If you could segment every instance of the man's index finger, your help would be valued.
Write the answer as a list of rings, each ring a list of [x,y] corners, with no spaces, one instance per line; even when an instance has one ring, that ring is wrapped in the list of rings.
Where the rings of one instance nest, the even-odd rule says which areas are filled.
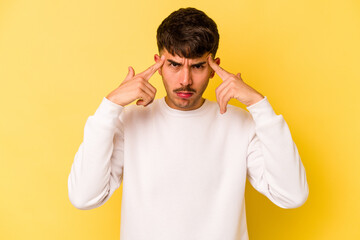
[[[151,66],[143,72],[138,75],[142,75],[143,79],[144,78],[147,82],[155,72],[164,64],[165,56],[162,56],[160,60],[156,63]]]
[[[227,79],[231,74],[222,68],[215,62],[211,56],[209,56],[209,64],[212,69],[218,74],[223,81]]]

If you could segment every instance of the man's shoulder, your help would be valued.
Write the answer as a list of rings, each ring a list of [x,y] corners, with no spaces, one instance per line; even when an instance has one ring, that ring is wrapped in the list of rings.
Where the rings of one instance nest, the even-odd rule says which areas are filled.
[[[227,107],[227,111],[223,114],[220,113],[220,109],[218,104],[217,102],[212,100],[208,100],[210,104],[213,109],[216,109],[217,114],[224,117],[234,117],[247,118],[251,116],[249,112],[246,110],[240,107],[234,105],[228,104]]]
[[[124,107],[125,110],[129,112],[135,111],[135,112],[139,111],[143,111],[147,109],[150,109],[157,105],[158,105],[161,100],[162,99],[154,99],[153,102],[146,106],[146,107],[142,105],[136,105],[136,102],[133,103],[135,104],[130,104]]]
[[[246,110],[240,107],[234,105],[228,104],[227,107],[227,112],[229,112],[231,114],[241,115],[248,116],[251,114]]]
[[[155,99],[153,102],[146,106],[139,105],[133,104],[128,105],[124,107],[123,115],[144,115],[156,112],[159,110],[159,105],[160,99]]]
[[[228,104],[227,107],[227,111],[223,114],[220,113],[220,109],[218,104],[217,101],[209,100],[207,100],[209,116],[207,116],[217,120],[222,124],[226,124],[227,122],[233,124],[237,122],[238,123],[242,125],[253,121],[251,114],[246,110],[240,107],[233,105]]]

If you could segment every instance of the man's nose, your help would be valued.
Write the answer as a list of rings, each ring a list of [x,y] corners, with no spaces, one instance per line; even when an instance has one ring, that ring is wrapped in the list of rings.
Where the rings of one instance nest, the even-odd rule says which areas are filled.
[[[192,84],[191,73],[189,69],[190,68],[184,67],[182,73],[181,80],[181,84],[185,86],[190,85]]]

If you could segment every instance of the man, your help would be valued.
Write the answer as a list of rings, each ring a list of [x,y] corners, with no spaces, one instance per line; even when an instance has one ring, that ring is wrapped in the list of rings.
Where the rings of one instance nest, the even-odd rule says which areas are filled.
[[[106,202],[123,181],[120,240],[210,240],[214,239],[237,240],[248,239],[244,197],[246,177],[256,189],[281,208],[294,208],[302,205],[307,200],[308,190],[305,171],[287,125],[282,115],[276,115],[267,98],[246,84],[239,73],[235,75],[221,68],[219,58],[214,58],[218,47],[219,38],[216,23],[204,13],[191,7],[173,12],[160,25],[157,32],[157,41],[160,55],[155,55],[155,64],[137,75],[130,66],[128,74],[120,86],[106,96],[93,116],[89,117],[85,125],[83,142],[75,156],[68,183],[70,200],[74,206],[80,209],[96,208]],[[202,97],[209,81],[217,73],[223,81],[216,91],[217,104]],[[148,81],[157,70],[162,77],[166,92],[165,98],[154,100],[156,90]],[[227,104],[232,97],[245,104],[249,112]],[[127,105],[135,100],[137,105]]]

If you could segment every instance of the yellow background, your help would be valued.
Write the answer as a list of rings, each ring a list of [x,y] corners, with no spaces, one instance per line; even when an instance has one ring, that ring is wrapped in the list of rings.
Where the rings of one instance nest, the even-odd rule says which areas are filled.
[[[279,0],[207,1],[132,1],[56,0],[0,0],[0,177],[0,239],[119,239],[122,185],[105,205],[94,210],[84,211],[74,208],[68,200],[67,180],[74,156],[82,140],[84,126],[88,116],[93,115],[103,97],[118,86],[127,73],[127,66],[132,65],[137,73],[154,63],[153,56],[157,51],[155,36],[156,30],[161,21],[173,11],[181,7],[193,6],[204,11],[218,23],[220,35],[219,55],[222,67],[233,73],[241,72],[244,81],[267,97],[277,113],[283,115],[289,126],[307,172],[310,193],[307,203],[298,209],[285,210],[274,205],[248,185],[246,194],[248,225],[250,239],[360,239],[359,221],[360,143],[359,107],[360,55],[360,2],[356,0],[307,0],[297,1]],[[158,89],[157,98],[165,96],[160,76],[156,74],[150,81]],[[214,89],[222,82],[217,76],[206,91],[206,97],[215,100]],[[232,99],[231,104],[245,107]]]

